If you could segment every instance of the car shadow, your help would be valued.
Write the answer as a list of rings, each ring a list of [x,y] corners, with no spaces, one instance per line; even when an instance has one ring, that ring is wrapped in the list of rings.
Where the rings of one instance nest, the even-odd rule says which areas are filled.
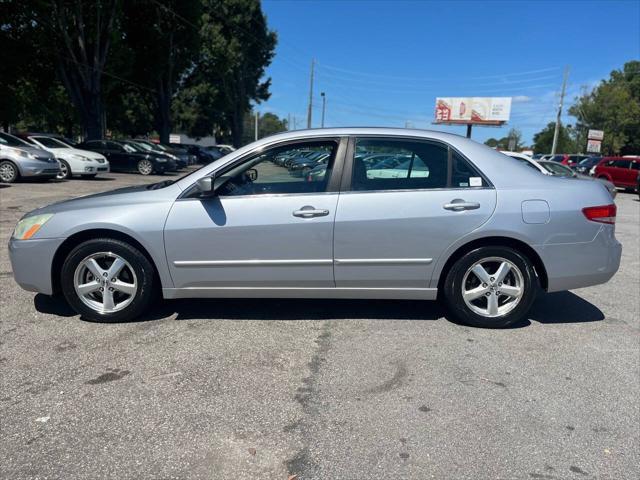
[[[533,305],[528,317],[534,321],[545,324],[582,323],[601,321],[605,319],[604,313],[597,307],[583,298],[570,291],[564,291],[540,295]]]
[[[131,322],[135,323],[165,319],[175,315],[175,320],[286,320],[346,320],[350,319],[373,320],[437,320],[443,317],[455,323],[441,304],[435,301],[387,300],[307,299],[182,299],[160,301],[146,314]],[[602,311],[586,300],[571,292],[559,292],[541,295],[534,304],[529,314],[529,318],[510,327],[514,329],[529,326],[532,321],[545,324],[582,323],[602,321],[605,317]],[[52,297],[37,293],[34,299],[34,307],[41,313],[70,317],[77,315],[61,296]]]

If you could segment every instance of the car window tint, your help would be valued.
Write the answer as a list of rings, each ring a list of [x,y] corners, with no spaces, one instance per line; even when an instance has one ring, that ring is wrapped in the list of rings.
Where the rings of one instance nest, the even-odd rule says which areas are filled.
[[[272,194],[287,194],[325,192],[330,175],[338,143],[331,141],[319,142],[290,145],[270,149],[251,158],[216,179],[216,193],[220,196],[230,196]]]
[[[634,162],[631,164],[631,168],[635,170],[640,170],[640,162]]]
[[[613,166],[620,168],[624,168],[626,169],[630,167],[631,161],[629,160],[615,160]]]
[[[484,180],[478,171],[465,159],[461,155],[454,151],[452,153],[452,165],[451,188],[478,187],[486,186]]]
[[[435,188],[446,188],[447,181],[448,149],[444,146],[429,142],[409,140],[374,139],[363,138],[357,139],[356,154],[353,161],[351,188],[356,191],[416,189]]]

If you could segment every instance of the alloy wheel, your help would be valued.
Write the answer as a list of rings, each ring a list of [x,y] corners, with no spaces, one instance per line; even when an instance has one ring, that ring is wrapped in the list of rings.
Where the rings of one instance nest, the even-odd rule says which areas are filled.
[[[16,175],[16,171],[14,166],[11,163],[7,162],[0,165],[0,179],[5,182],[9,182],[13,181]]]
[[[68,177],[69,173],[69,169],[68,165],[64,162],[60,161],[60,173],[55,177],[59,179],[64,179]]]
[[[147,175],[151,174],[153,170],[153,166],[151,162],[150,161],[145,159],[146,160],[141,160],[138,164],[138,171],[143,175]]]
[[[107,314],[119,311],[127,307],[134,299],[138,290],[138,284],[135,273],[131,265],[119,255],[111,252],[98,252],[87,257],[79,263],[75,270],[74,277],[74,289],[79,299],[87,306],[98,313]]]
[[[467,307],[475,313],[484,317],[500,317],[508,314],[519,304],[524,292],[524,279],[521,271],[513,262],[501,257],[487,257],[473,264],[465,273],[462,283],[462,297]]]

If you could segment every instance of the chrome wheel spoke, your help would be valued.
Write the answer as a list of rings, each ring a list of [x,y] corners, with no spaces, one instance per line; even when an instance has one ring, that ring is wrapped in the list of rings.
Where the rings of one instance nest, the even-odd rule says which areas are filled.
[[[490,283],[490,276],[483,266],[482,265],[478,263],[471,270],[481,282],[486,283]]]
[[[112,290],[106,289],[103,292],[103,310],[107,312],[113,310],[115,306],[114,298]]]
[[[90,282],[80,285],[76,287],[80,295],[87,295],[100,289],[101,284],[95,281],[90,281]]]
[[[498,296],[495,294],[491,294],[491,295],[487,297],[487,313],[492,316],[495,316],[498,312]]]
[[[503,284],[500,288],[499,286],[499,291],[504,295],[511,297],[518,297],[522,294],[522,289],[520,287],[508,285]]]
[[[94,277],[99,278],[103,277],[103,275],[105,272],[99,265],[95,259],[92,258],[85,261],[85,265],[88,270],[92,273]]]
[[[109,268],[107,273],[109,278],[113,279],[117,278],[118,275],[122,269],[125,265],[125,261],[119,257],[117,257]]]
[[[509,272],[511,268],[510,264],[506,262],[502,262],[499,267],[494,276],[495,277],[495,281],[499,283],[503,282],[506,276]]]
[[[464,299],[468,301],[471,301],[481,297],[486,294],[489,290],[487,287],[480,286],[466,291],[463,294]]]
[[[119,280],[115,281],[117,282],[112,282],[111,284],[114,289],[120,292],[130,295],[134,295],[137,289],[136,285],[131,283],[126,283]]]

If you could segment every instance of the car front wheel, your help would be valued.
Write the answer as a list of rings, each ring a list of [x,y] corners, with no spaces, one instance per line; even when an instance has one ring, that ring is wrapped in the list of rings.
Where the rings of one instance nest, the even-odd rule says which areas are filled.
[[[528,258],[512,248],[506,247],[481,247],[465,254],[452,267],[446,277],[444,291],[446,302],[452,315],[460,322],[481,328],[503,328],[516,324],[526,316],[536,296],[538,289],[538,282],[532,265]]]
[[[18,179],[19,175],[18,169],[12,162],[8,161],[2,161],[0,164],[0,181],[6,183],[14,183]]]
[[[146,256],[130,244],[115,239],[103,238],[89,240],[77,246],[69,253],[62,267],[61,278],[62,291],[69,304],[86,319],[99,322],[121,322],[134,319],[147,309],[154,295],[154,269]]]
[[[67,179],[71,178],[72,174],[70,166],[65,160],[59,160],[60,166],[60,173],[55,177],[58,179]]]

